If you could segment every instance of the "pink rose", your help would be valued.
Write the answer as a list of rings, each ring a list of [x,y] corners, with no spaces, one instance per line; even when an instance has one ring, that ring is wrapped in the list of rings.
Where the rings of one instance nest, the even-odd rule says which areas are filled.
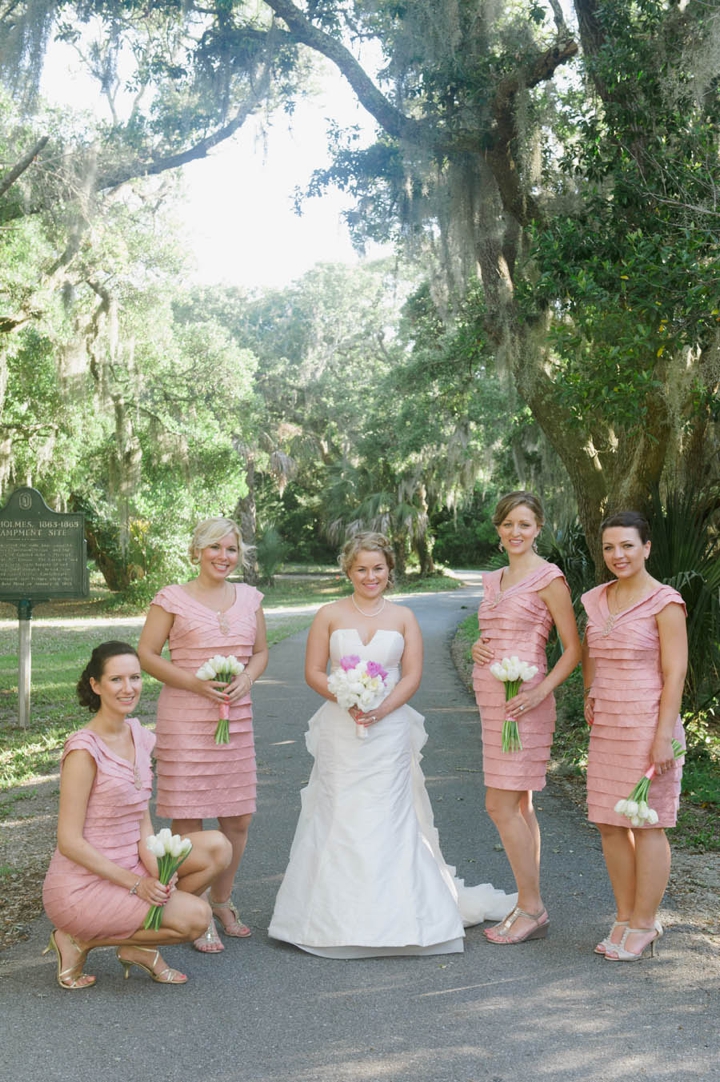
[[[356,655],[347,655],[340,659],[340,667],[346,672],[356,667],[360,662],[360,657]]]
[[[379,677],[384,681],[388,675],[387,671],[379,663],[372,661],[368,661],[366,666],[368,675],[372,678]]]

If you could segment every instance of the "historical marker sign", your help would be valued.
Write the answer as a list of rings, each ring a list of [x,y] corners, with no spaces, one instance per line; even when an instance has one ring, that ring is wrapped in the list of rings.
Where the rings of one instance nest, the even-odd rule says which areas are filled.
[[[0,601],[15,602],[25,601],[38,602],[53,599],[86,597],[90,594],[84,534],[84,516],[80,513],[61,514],[51,510],[37,490],[28,487],[15,490],[0,513]]]

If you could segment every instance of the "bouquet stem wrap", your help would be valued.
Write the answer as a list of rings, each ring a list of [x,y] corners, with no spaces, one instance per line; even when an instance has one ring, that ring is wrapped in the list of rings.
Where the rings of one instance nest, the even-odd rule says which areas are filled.
[[[147,848],[156,856],[158,867],[158,878],[164,885],[168,884],[177,870],[187,857],[192,849],[192,844],[189,838],[182,839],[179,835],[172,835],[169,829],[163,828],[157,835],[149,836],[146,840]],[[144,929],[157,931],[161,926],[163,906],[153,905],[148,912],[142,925]]]
[[[217,655],[204,663],[196,673],[200,679],[221,682],[226,686],[231,683],[235,676],[244,671],[245,665],[232,655],[228,656]],[[229,704],[224,702],[220,704],[220,714],[214,737],[215,743],[219,745],[230,744],[229,719]]]

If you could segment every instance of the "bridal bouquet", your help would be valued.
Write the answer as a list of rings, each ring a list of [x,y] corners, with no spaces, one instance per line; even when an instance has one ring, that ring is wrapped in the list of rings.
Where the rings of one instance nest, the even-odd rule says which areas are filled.
[[[157,858],[158,870],[158,878],[164,885],[168,884],[177,870],[189,854],[192,848],[192,844],[189,838],[182,838],[178,835],[172,835],[168,828],[162,828],[157,835],[148,836],[145,844],[152,854]],[[143,925],[144,929],[158,930],[161,925],[163,906],[153,905],[148,912]]]
[[[518,694],[521,684],[533,678],[538,671],[538,667],[522,661],[515,655],[509,658],[503,658],[501,662],[495,662],[490,667],[491,674],[505,684],[505,698],[506,702]],[[503,753],[523,750],[517,720],[504,719],[501,737]]]
[[[354,706],[359,707],[364,713],[379,705],[386,695],[388,673],[379,663],[369,660],[363,661],[358,655],[346,655],[340,659],[339,667],[332,672],[328,678],[328,689],[335,697],[340,707],[347,710]],[[356,725],[356,734],[360,739],[367,736],[366,726]]]
[[[244,671],[245,665],[232,655],[228,656],[216,655],[204,663],[197,672],[196,676],[203,680],[210,680],[223,682],[227,684],[232,682],[233,678]],[[229,705],[223,702],[220,706],[220,716],[214,738],[217,745],[230,743],[229,724]]]
[[[655,773],[655,766],[652,765],[635,786],[627,799],[618,801],[614,809],[616,813],[629,819],[632,826],[637,827],[645,825],[654,826],[658,821],[658,813],[648,805],[648,801],[650,785]],[[672,743],[674,758],[678,758],[684,754],[684,750],[678,741],[673,738]]]

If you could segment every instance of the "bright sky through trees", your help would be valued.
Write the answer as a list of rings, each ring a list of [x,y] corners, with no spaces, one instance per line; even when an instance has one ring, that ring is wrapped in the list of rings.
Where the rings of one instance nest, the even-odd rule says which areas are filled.
[[[283,287],[319,262],[355,262],[358,258],[351,245],[341,211],[352,203],[349,196],[330,190],[322,197],[306,201],[299,217],[294,208],[294,191],[305,188],[313,170],[329,165],[326,130],[329,117],[344,126],[360,126],[372,138],[373,123],[348,86],[331,65],[323,64],[316,80],[320,93],[299,104],[292,118],[278,114],[263,132],[261,122],[250,119],[234,138],[220,145],[209,157],[184,168],[187,202],[179,208],[178,219],[184,222],[188,244],[197,262],[197,277],[204,285],[220,282],[247,287]],[[48,52],[41,91],[51,104],[67,105],[75,109],[88,109],[88,101],[96,101],[99,114],[104,108],[96,85],[80,72],[75,52],[58,42]],[[367,255],[379,255],[378,247]]]

